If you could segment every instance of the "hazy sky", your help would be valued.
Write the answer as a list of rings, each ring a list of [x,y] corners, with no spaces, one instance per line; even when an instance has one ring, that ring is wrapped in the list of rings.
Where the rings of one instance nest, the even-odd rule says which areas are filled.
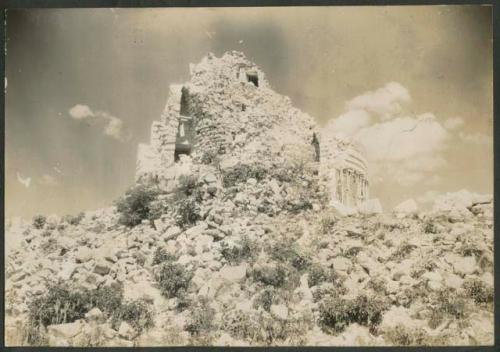
[[[6,105],[6,216],[28,216],[40,213],[73,213],[111,204],[134,180],[137,143],[148,141],[151,122],[159,117],[167,98],[169,84],[189,81],[189,63],[197,62],[210,51],[219,56],[230,50],[240,50],[261,67],[275,90],[290,97],[294,105],[313,116],[323,125],[327,123],[363,142],[371,164],[371,195],[379,198],[386,209],[410,197],[422,200],[438,193],[463,189],[491,193],[493,188],[492,117],[492,56],[491,11],[489,7],[469,6],[423,6],[381,7],[154,9],[55,9],[9,10],[7,14]]]

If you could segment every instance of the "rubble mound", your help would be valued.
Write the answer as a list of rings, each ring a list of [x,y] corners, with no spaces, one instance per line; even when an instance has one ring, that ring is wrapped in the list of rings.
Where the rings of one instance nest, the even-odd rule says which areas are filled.
[[[7,345],[98,346],[166,346],[195,345],[248,346],[293,345],[356,346],[387,345],[481,345],[493,343],[493,198],[462,191],[437,200],[434,210],[420,213],[412,200],[402,204],[392,213],[382,213],[380,203],[374,199],[360,204],[356,211],[349,211],[354,194],[361,191],[363,167],[355,153],[342,146],[345,157],[333,158],[360,172],[340,173],[342,194],[350,194],[346,203],[332,195],[317,160],[313,120],[293,108],[288,100],[273,93],[261,72],[236,52],[219,58],[209,57],[192,68],[193,79],[177,91],[178,99],[170,98],[161,121],[154,125],[151,144],[140,147],[137,184],[111,207],[72,216],[36,217],[33,221],[11,220],[6,223],[6,282],[5,301]],[[218,139],[208,131],[227,131]],[[174,135],[164,126],[175,124]],[[294,142],[282,137],[288,134],[295,136]]]

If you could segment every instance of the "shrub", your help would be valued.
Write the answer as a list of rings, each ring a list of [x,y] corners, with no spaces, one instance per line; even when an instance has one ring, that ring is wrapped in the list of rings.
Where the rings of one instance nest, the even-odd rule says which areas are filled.
[[[257,255],[260,250],[260,248],[256,241],[252,240],[247,236],[243,235],[240,241],[239,245],[230,246],[223,242],[221,246],[221,254],[225,260],[229,263],[233,265],[239,265],[242,261],[247,260],[253,261]]]
[[[84,212],[80,212],[80,213],[74,216],[72,215],[65,215],[62,219],[62,221],[74,226],[78,225],[85,216]]]
[[[208,334],[214,327],[214,322],[213,318],[216,312],[209,304],[208,299],[201,299],[193,308],[190,312],[188,323],[186,327],[186,331],[187,331],[192,335]]]
[[[46,255],[47,255],[56,251],[59,247],[57,240],[54,238],[49,238],[49,239],[45,241],[40,244],[40,248],[43,254]]]
[[[275,287],[270,286],[261,291],[259,294],[257,294],[253,302],[253,307],[257,309],[258,307],[262,307],[264,310],[269,312],[272,304],[276,303],[277,293],[277,291],[273,288]]]
[[[367,326],[372,329],[381,322],[383,313],[388,307],[387,303],[379,299],[361,295],[352,300],[349,300],[337,297],[328,298],[320,304],[320,318],[319,322],[321,327],[327,332],[333,332],[335,333],[343,331],[349,324],[356,323],[363,326]]]
[[[314,263],[307,269],[308,277],[308,283],[310,287],[316,286],[326,281],[332,282],[338,280],[338,277],[333,269],[326,269],[319,264]]]
[[[176,216],[175,215],[177,225],[182,228],[186,228],[195,224],[199,220],[201,219],[200,210],[198,205],[195,200],[190,198],[182,200],[177,203]]]
[[[32,346],[47,346],[49,342],[48,337],[45,332],[41,329],[39,324],[37,324],[33,321],[29,321],[21,327],[21,331],[23,343],[26,343]]]
[[[475,303],[481,304],[482,303],[486,303],[493,302],[494,295],[493,288],[487,286],[482,280],[476,279],[468,279],[464,282],[463,286],[467,295],[473,299]]]
[[[33,218],[33,227],[37,229],[42,229],[44,226],[46,222],[46,217],[42,215],[38,215]]]
[[[136,261],[136,262],[139,266],[144,267],[146,260],[146,256],[141,252],[135,252],[134,254],[133,252],[133,257]]]
[[[138,300],[126,302],[121,305],[113,312],[112,317],[112,325],[115,329],[119,327],[120,322],[124,321],[130,324],[135,330],[139,334],[145,330],[153,326],[153,313],[149,304],[145,301],[141,299]]]
[[[464,243],[460,249],[459,248],[459,253],[463,256],[474,256],[477,258],[481,257],[481,256],[483,253],[483,251],[477,247],[477,245],[470,243]]]
[[[389,260],[400,260],[407,257],[416,247],[415,245],[404,242],[405,243],[401,243],[399,247],[394,251],[388,259]]]
[[[417,345],[427,345],[429,341],[428,340],[428,334],[422,328],[412,329],[399,325],[394,328],[387,330],[384,335],[385,338],[394,345],[404,346]]]
[[[162,265],[157,275],[157,280],[159,283],[161,293],[168,298],[172,298],[177,296],[180,292],[184,292],[189,286],[191,280],[193,276],[192,272],[186,270],[184,266],[175,263],[167,262]]]
[[[159,264],[166,262],[171,262],[177,260],[176,256],[169,253],[165,248],[161,247],[157,247],[157,248],[154,254],[152,265],[156,265]]]
[[[237,339],[245,339],[249,338],[253,340],[255,333],[256,329],[260,328],[256,324],[256,322],[252,320],[249,314],[239,309],[235,309],[230,311],[224,315],[222,329],[227,332],[233,337]]]
[[[56,284],[48,287],[47,293],[31,301],[29,305],[29,321],[36,326],[68,323],[83,318],[86,312],[95,307],[99,308],[104,314],[109,315],[117,309],[121,304],[123,296],[123,291],[121,287],[104,287],[93,290],[79,289],[71,289],[63,284]]]
[[[447,289],[438,292],[436,302],[436,311],[452,316],[457,319],[464,318],[466,313],[466,303],[464,299],[454,291]]]
[[[145,219],[154,220],[150,217],[151,203],[155,200],[159,193],[157,189],[143,184],[139,184],[127,190],[125,197],[123,197],[116,202],[117,210],[120,214],[119,223],[129,227],[133,227],[139,224]]]
[[[282,344],[284,342],[293,345],[303,345],[306,341],[304,337],[305,333],[312,327],[312,317],[308,315],[303,315],[291,317],[285,320],[274,318],[269,312],[261,311],[251,316],[251,329],[249,334],[256,343],[264,343],[268,345]]]
[[[437,226],[431,221],[426,221],[424,224],[424,232],[428,234],[436,234],[439,232]]]
[[[218,153],[214,151],[207,151],[205,152],[204,152],[201,158],[201,163],[204,164],[209,165],[207,164],[217,163]]]
[[[300,181],[300,177],[304,174],[304,164],[295,164],[293,165],[284,165],[276,167],[273,167],[271,173],[271,177],[277,179],[281,183],[289,183],[296,182]]]
[[[287,241],[278,241],[270,248],[269,253],[271,257],[279,261],[289,263],[298,270],[303,270],[311,265],[311,261],[310,257],[304,254],[299,252],[295,245],[291,241],[285,240]]]
[[[324,285],[317,286],[313,292],[312,291],[313,297],[313,301],[316,303],[321,301],[327,298],[333,298],[338,297],[345,294],[347,291],[342,282],[339,280],[332,285],[328,285],[322,286]]]
[[[373,291],[379,294],[386,294],[386,289],[387,289],[385,280],[381,278],[372,278],[368,281],[367,286],[367,287],[371,288]]]
[[[184,199],[188,197],[199,198],[199,185],[197,177],[193,175],[181,175],[178,181],[178,185],[175,192],[175,199],[180,200]]]
[[[99,308],[105,315],[109,316],[118,309],[122,303],[123,297],[123,286],[121,285],[119,286],[104,286],[88,292],[90,306]]]
[[[321,233],[326,235],[327,234],[332,230],[337,220],[336,218],[330,215],[328,215],[323,217],[322,217],[320,221],[320,225]]]
[[[299,199],[292,202],[287,202],[286,206],[285,206],[287,210],[293,214],[299,214],[299,213],[304,211],[313,209],[312,203],[307,199],[303,197],[299,197]]]
[[[30,302],[29,307],[29,321],[35,326],[45,326],[55,324],[59,324],[71,322],[83,318],[85,313],[91,308],[88,296],[80,291],[70,291],[67,287],[63,286],[54,285],[49,287],[46,294],[37,298]]]
[[[268,266],[262,268],[254,269],[252,274],[255,281],[259,281],[266,285],[270,285],[274,287],[296,287],[299,282],[299,277],[298,273],[296,269],[287,265],[280,263],[276,264],[278,265]]]
[[[259,181],[265,178],[267,174],[267,168],[265,168],[261,165],[257,164],[250,164],[252,165],[244,164],[238,164],[222,172],[223,186],[227,188],[228,187],[233,187],[238,183],[242,183],[246,182],[249,178],[253,178]]]

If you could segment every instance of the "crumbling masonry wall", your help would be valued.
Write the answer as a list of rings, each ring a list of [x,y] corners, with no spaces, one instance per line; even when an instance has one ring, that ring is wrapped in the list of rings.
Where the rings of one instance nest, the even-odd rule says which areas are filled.
[[[152,123],[150,144],[139,144],[136,179],[154,178],[168,181],[175,178],[179,160],[188,158],[195,164],[208,163],[216,158],[221,161],[222,166],[258,162],[270,167],[282,163],[306,163],[316,165],[325,179],[332,197],[348,205],[355,205],[368,197],[366,164],[362,156],[353,145],[340,145],[338,140],[321,140],[314,118],[292,106],[290,99],[275,92],[271,88],[262,70],[241,53],[232,51],[219,58],[209,54],[198,64],[190,66],[191,80],[183,84],[171,86],[169,97],[160,120]]]

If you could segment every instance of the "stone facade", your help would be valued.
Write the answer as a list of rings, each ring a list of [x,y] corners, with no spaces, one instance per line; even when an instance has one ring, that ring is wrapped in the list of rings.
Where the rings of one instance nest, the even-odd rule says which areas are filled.
[[[241,53],[232,51],[219,58],[209,54],[198,65],[190,65],[191,80],[181,85],[171,85],[170,94],[160,120],[152,123],[150,145],[139,145],[136,177],[138,181],[147,178],[161,179],[168,182],[177,176],[178,161],[188,156],[196,164],[208,163],[215,158],[223,160],[225,165],[259,162],[271,167],[277,163],[299,163],[315,164],[328,185],[332,197],[347,205],[357,205],[368,197],[367,169],[365,160],[354,145],[334,139],[320,141],[319,130],[312,117],[292,106],[290,99],[275,92],[271,89],[263,71]]]
[[[322,149],[322,158],[320,164],[320,170],[327,180],[329,190],[332,198],[337,200],[344,205],[352,206],[356,206],[368,199],[369,193],[369,186],[367,174],[368,173],[367,166],[365,159],[355,145],[351,142],[333,137],[328,139],[326,137],[321,144]]]

